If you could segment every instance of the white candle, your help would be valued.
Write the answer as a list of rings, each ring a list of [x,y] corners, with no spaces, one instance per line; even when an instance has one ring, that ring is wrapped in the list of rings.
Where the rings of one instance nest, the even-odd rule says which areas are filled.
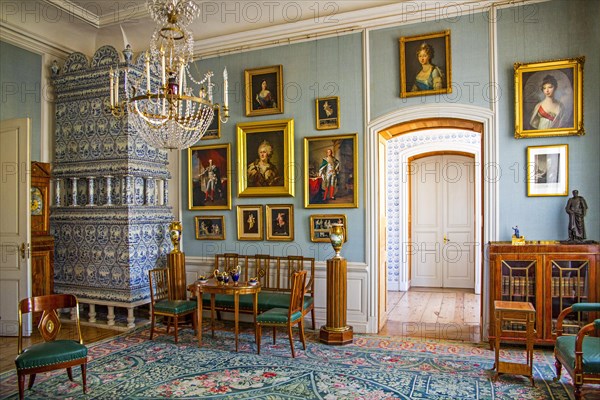
[[[115,84],[115,104],[118,104],[119,100],[119,72],[120,71],[116,70],[115,77],[116,77]]]
[[[227,107],[228,107],[228,75],[226,67],[223,72],[223,76],[224,84],[223,88],[224,92],[223,96],[224,98],[224,106]]]
[[[181,67],[180,65],[179,82],[179,88],[178,88],[180,97],[182,94],[183,96],[183,85],[184,73],[185,65],[182,58],[181,60],[180,58]]]
[[[166,85],[166,70],[165,66],[166,62],[165,57],[165,53],[163,48],[161,48],[161,61],[162,79],[162,84],[164,88]]]
[[[148,51],[146,53],[146,70],[147,88],[147,92],[150,92],[151,88],[150,71],[150,59]]]
[[[109,78],[110,84],[109,82],[110,92],[110,103],[111,107],[114,106],[114,84],[113,79],[114,81],[113,74],[113,70],[111,66],[109,74]]]

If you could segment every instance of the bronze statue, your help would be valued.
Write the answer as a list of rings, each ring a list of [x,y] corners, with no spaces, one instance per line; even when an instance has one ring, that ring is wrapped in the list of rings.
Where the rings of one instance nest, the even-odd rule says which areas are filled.
[[[578,195],[578,190],[573,190],[573,196],[568,201],[565,210],[569,216],[568,233],[569,231],[569,241],[582,241],[586,239],[584,220],[588,207],[584,198]]]

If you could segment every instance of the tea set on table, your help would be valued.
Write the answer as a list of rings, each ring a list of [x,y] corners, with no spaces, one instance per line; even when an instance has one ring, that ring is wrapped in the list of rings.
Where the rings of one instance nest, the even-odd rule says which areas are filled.
[[[232,281],[233,286],[237,286],[238,284],[241,272],[241,266],[237,264],[237,266],[227,271],[222,271],[222,272],[217,269],[213,271],[213,276],[219,286],[228,285]],[[198,276],[197,282],[201,284],[206,284],[209,278],[204,275]],[[258,277],[253,277],[248,280],[248,285],[253,286],[258,285]]]

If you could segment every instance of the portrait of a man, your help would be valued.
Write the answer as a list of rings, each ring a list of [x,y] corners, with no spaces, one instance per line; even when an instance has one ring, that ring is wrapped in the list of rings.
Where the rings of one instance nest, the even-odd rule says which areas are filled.
[[[230,168],[230,144],[225,145],[203,146],[192,147],[188,149],[188,179],[189,201],[189,209],[231,209],[230,192],[230,187],[231,183],[229,178]]]

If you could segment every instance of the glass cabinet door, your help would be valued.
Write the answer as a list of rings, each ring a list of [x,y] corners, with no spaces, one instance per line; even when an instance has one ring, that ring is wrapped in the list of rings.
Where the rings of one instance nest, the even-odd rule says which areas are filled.
[[[538,263],[538,259],[520,260],[512,260],[504,258],[501,261],[500,272],[501,282],[501,300],[505,301],[526,302],[530,302],[538,310],[536,302],[537,281],[538,275],[536,270]],[[506,320],[502,322],[503,331],[525,332],[526,328],[526,320]],[[536,325],[538,319],[536,317]]]
[[[558,258],[551,258],[548,262],[550,265],[551,273],[547,282],[546,292],[551,298],[551,333],[554,338],[556,334],[556,320],[561,311],[575,303],[584,302],[589,302],[590,289],[589,285],[590,279],[590,261],[586,259],[576,260],[562,260]],[[572,313],[563,320],[563,334],[576,334],[581,327],[587,323],[588,319],[586,313]]]

